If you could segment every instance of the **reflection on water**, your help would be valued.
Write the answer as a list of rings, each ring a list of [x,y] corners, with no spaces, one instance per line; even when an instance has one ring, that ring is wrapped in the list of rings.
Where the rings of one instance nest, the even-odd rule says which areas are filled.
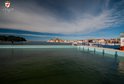
[[[119,65],[119,69],[120,73],[124,73],[124,62],[120,62]]]
[[[120,57],[119,62],[120,60],[119,65],[119,69],[120,73],[123,73],[124,75],[124,57]]]
[[[108,55],[103,55],[99,53],[87,52],[81,51],[76,48],[52,48],[48,48],[46,49],[0,49],[0,84],[92,84],[124,84],[124,64],[123,57],[114,56]]]

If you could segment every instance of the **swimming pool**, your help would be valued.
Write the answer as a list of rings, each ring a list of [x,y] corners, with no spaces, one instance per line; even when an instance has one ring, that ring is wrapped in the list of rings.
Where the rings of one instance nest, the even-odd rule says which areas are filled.
[[[93,54],[92,52],[82,51],[72,46],[73,47],[68,46],[64,47],[59,46],[59,48],[55,46],[55,47],[48,46],[51,48],[0,48],[0,84],[124,84],[124,58],[122,57],[117,57],[109,55],[105,55],[103,56],[102,54],[98,53]]]

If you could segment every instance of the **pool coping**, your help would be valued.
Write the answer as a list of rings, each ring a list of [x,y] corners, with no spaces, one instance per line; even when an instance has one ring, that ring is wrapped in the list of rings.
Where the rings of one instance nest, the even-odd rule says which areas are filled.
[[[108,54],[116,56],[117,54],[117,56],[121,56],[124,57],[124,51],[114,49],[106,48],[99,47],[89,46],[77,46],[78,48],[83,50],[86,51],[93,51],[95,54],[95,52],[99,52],[103,54],[104,56],[104,54]]]
[[[99,52],[103,54],[104,56],[104,54],[108,54],[116,56],[117,54],[117,56],[121,56],[124,57],[124,51],[114,49],[106,48],[99,47],[87,46],[81,46],[83,45],[78,46],[66,45],[0,45],[0,48],[3,49],[7,49],[11,48],[9,49],[14,48],[18,48],[16,49],[21,48],[77,48],[81,50],[89,51],[93,51],[95,54],[95,52]]]
[[[3,48],[75,48],[77,46],[67,45],[0,45],[1,50]]]

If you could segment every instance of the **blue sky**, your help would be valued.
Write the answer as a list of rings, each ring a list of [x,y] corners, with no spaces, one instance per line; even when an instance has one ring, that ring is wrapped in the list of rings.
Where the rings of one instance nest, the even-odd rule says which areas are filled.
[[[64,39],[80,39],[99,38],[118,38],[121,32],[124,32],[124,0],[21,0],[19,1],[15,0],[11,1],[11,7],[6,10],[10,10],[9,12],[4,9],[6,9],[4,5],[5,0],[0,0],[0,34],[11,35],[15,35],[22,36],[28,39],[29,40],[47,40],[56,37]]]

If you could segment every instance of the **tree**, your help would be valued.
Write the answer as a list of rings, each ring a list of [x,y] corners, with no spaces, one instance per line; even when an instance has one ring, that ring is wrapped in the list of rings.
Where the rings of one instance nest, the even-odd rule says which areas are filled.
[[[0,41],[9,41],[13,44],[15,42],[26,41],[26,39],[22,37],[12,36],[14,35],[7,36],[1,35],[0,37]]]

